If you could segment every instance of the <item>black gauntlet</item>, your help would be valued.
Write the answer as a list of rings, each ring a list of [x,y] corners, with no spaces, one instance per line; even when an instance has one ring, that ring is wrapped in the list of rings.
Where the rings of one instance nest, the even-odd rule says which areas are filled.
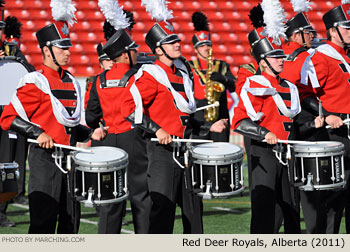
[[[13,121],[10,127],[11,130],[13,130],[26,137],[29,138],[37,139],[44,131],[39,127],[31,123],[24,120],[20,117],[17,116]]]
[[[270,131],[263,127],[255,123],[250,119],[243,119],[235,130],[237,132],[243,135],[258,141],[262,141],[265,137],[266,134],[270,132]]]

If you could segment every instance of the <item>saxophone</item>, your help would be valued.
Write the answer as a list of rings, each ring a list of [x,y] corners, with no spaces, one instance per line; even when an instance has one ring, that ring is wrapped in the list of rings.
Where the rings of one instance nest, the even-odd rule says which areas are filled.
[[[213,71],[212,49],[210,46],[207,62],[206,82],[205,85],[206,85],[205,92],[205,97],[208,101],[208,105],[213,104],[217,101],[219,101],[221,93],[225,90],[224,84],[214,81],[213,82],[210,78]],[[204,117],[206,121],[210,122],[214,122],[217,120],[219,113],[219,108],[220,107],[216,106],[214,107],[210,107],[205,109],[204,113]]]

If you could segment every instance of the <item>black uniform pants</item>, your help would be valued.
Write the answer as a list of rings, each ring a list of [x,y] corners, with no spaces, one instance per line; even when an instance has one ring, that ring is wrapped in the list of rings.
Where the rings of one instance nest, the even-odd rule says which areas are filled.
[[[63,174],[60,179],[56,179],[50,183],[54,184],[59,183],[62,184],[56,188],[61,188],[58,201],[49,192],[45,192],[44,186],[42,191],[38,190],[30,192],[28,196],[29,202],[30,224],[28,233],[37,234],[54,234],[56,230],[56,224],[58,220],[57,233],[68,234],[78,233],[80,216],[80,203],[73,201],[71,195],[68,191],[67,175]],[[31,152],[29,157],[30,167],[45,167],[48,169],[58,169],[50,156],[46,155],[47,150],[39,148],[31,148]],[[39,174],[35,174],[33,170],[30,176],[41,177],[42,180],[48,179]]]
[[[174,224],[175,217],[176,203],[182,208],[192,209],[182,216],[183,222],[187,223],[187,229],[183,232],[199,233],[203,232],[202,231],[201,202],[196,195],[193,195],[190,188],[186,188],[185,181],[186,174],[184,169],[180,168],[173,159],[173,148],[169,145],[162,145],[152,142],[147,142],[147,148],[149,161],[148,178],[148,182],[152,204],[150,219],[150,224],[149,233],[172,233]],[[188,187],[191,183],[186,183]]]
[[[251,233],[272,233],[276,232],[276,206],[279,205],[283,214],[285,227],[285,233],[300,233],[300,219],[299,214],[296,210],[294,203],[295,203],[294,196],[289,184],[287,167],[280,164],[272,150],[272,146],[264,143],[259,143],[253,140],[252,139],[250,152],[251,156],[249,160],[251,161],[251,183],[250,187],[251,193]]]

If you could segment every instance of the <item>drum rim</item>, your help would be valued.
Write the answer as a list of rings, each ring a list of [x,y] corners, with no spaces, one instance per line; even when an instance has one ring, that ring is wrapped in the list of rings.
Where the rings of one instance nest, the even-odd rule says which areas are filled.
[[[317,185],[313,185],[314,190],[327,190],[338,189],[342,187],[347,183],[345,182],[347,181],[343,180],[340,182],[331,184]],[[300,190],[305,191],[304,188],[306,187],[305,183],[304,185],[298,186],[296,187]]]
[[[0,169],[12,169],[10,168],[18,169],[19,167],[18,163],[14,162],[10,163],[0,163]]]
[[[197,145],[192,147],[191,150],[191,154],[192,158],[194,158],[198,160],[209,160],[213,161],[218,160],[218,161],[231,159],[232,160],[239,160],[244,157],[244,151],[242,147],[236,144],[225,142],[214,142],[212,143],[206,143]],[[213,145],[217,144],[229,146],[235,146],[239,148],[238,152],[220,155],[208,155],[199,153],[195,153],[194,150],[197,148],[202,147],[205,145]]]
[[[128,190],[123,196],[117,198],[105,200],[94,200],[92,201],[95,207],[96,206],[104,206],[106,205],[118,203],[123,201],[127,199],[129,195],[129,194]],[[89,201],[88,200],[84,198],[84,200],[77,200],[81,203],[89,203]]]
[[[10,60],[10,61],[12,60],[17,62],[23,65],[29,73],[32,72],[32,71],[29,66],[29,63],[28,63],[20,57],[14,56],[5,56],[0,58],[0,61]]]
[[[93,162],[87,161],[80,159],[79,159],[75,156],[80,153],[83,153],[80,151],[73,151],[72,154],[72,158],[77,166],[88,167],[92,167],[96,168],[105,166],[110,167],[114,165],[119,164],[121,164],[116,167],[123,166],[124,166],[125,162],[127,166],[128,162],[128,153],[122,149],[120,148],[109,146],[93,146],[95,147],[91,147],[87,148],[87,150],[100,149],[103,147],[103,148],[108,149],[116,149],[124,154],[124,156],[118,159],[112,160],[113,161]]]
[[[129,163],[128,160],[126,160],[122,163],[118,163],[118,166],[115,165],[117,164],[113,164],[106,166],[99,165],[94,166],[90,165],[91,166],[78,165],[75,167],[75,171],[76,170],[89,173],[105,173],[112,172],[124,169],[127,170],[127,167]]]
[[[293,148],[296,154],[297,153],[326,153],[338,151],[339,152],[344,152],[344,149],[345,147],[343,143],[338,141],[317,141],[317,142],[298,144],[293,144]],[[321,144],[326,144],[328,143],[335,143],[338,145],[327,146]]]
[[[238,194],[242,193],[245,189],[245,185],[243,183],[242,187],[241,187],[234,191],[219,193],[212,192],[209,194],[211,194],[213,198],[227,198],[235,196]],[[205,192],[199,192],[198,195],[202,197],[205,195]]]

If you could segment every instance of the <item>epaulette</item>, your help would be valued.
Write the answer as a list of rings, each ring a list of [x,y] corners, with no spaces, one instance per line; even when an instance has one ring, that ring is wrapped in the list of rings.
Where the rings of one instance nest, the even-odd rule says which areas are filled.
[[[239,68],[243,68],[247,70],[253,74],[257,73],[256,72],[256,70],[253,63],[248,63],[250,64],[244,64],[239,66]]]

